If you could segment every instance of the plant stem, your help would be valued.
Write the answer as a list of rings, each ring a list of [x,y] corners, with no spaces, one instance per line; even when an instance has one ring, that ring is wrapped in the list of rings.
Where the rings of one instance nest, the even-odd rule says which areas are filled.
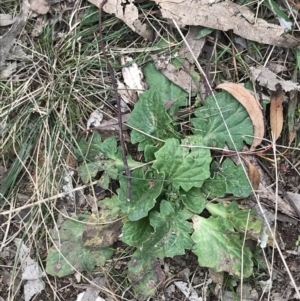
[[[131,173],[128,164],[126,156],[126,152],[124,139],[123,132],[122,116],[121,107],[121,100],[117,90],[117,85],[114,74],[114,71],[111,65],[108,60],[103,40],[102,33],[102,10],[104,6],[107,2],[109,0],[103,0],[99,7],[99,34],[101,46],[103,54],[104,57],[107,63],[107,67],[111,78],[113,89],[114,91],[117,104],[118,126],[119,124],[119,134],[122,156],[122,158],[124,165],[125,174],[127,178],[127,201],[130,201],[130,195],[131,181],[130,183]]]

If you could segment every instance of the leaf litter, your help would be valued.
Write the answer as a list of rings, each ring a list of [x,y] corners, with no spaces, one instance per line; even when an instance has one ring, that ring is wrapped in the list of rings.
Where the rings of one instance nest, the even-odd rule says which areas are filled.
[[[103,278],[99,277],[98,277],[94,279],[92,284],[86,285],[85,286],[87,287],[85,292],[78,294],[77,299],[76,301],[106,301],[106,300],[99,296],[98,296],[101,290],[99,287],[100,286],[105,286],[105,281]]]
[[[51,0],[50,1],[42,0],[29,0],[31,10],[36,13],[44,15],[44,14],[48,13],[49,9],[50,9],[50,5],[47,3],[50,2],[51,4]]]
[[[45,289],[45,283],[41,278],[47,276],[42,270],[38,263],[30,257],[30,249],[23,243],[21,239],[15,237],[14,242],[19,250],[19,259],[21,263],[22,271],[22,280],[26,281],[24,287],[24,293],[25,301],[31,300],[33,296],[40,293],[41,291]]]
[[[129,1],[125,3],[121,0],[109,0],[103,8],[104,11],[110,14],[114,15],[125,23],[129,27],[135,32],[136,32],[148,41],[152,41],[153,33],[151,29],[139,19],[139,14],[138,9],[135,5],[133,0],[129,0]],[[98,7],[99,7],[102,2],[101,0],[87,0],[91,3]]]
[[[255,81],[257,80],[260,84],[261,86],[266,87],[270,90],[272,91],[276,91],[276,85],[279,84],[281,85],[283,90],[286,91],[299,90],[300,88],[299,84],[291,81],[287,81],[277,78],[276,74],[271,71],[268,68],[261,66],[258,67],[250,67],[251,73],[251,78],[254,82]]]
[[[300,41],[284,31],[286,30],[281,25],[277,25],[256,17],[254,13],[246,6],[242,6],[230,1],[213,1],[204,0],[195,2],[191,0],[177,0],[173,1],[159,0],[154,0],[158,5],[163,18],[176,21],[181,28],[187,25],[198,26],[203,26],[224,31],[233,30],[234,33],[249,40],[255,41],[260,43],[273,45],[283,47],[295,47],[300,45]],[[113,14],[124,22],[134,31],[138,33],[150,41],[153,34],[146,27],[142,25],[138,17],[138,12],[137,8],[131,0],[126,6],[124,11],[119,0],[113,0],[104,6],[104,10],[110,14]],[[101,2],[96,0],[88,0],[98,7]]]
[[[30,4],[27,0],[23,0],[19,14],[15,17],[14,22],[9,30],[1,37],[0,42],[0,72],[1,70],[0,76],[2,76],[2,74],[5,70],[6,67],[5,62],[13,45],[14,45],[15,39],[20,33],[24,26],[31,13]]]
[[[0,14],[0,26],[8,26],[14,23],[14,19],[13,19],[12,15],[8,14]]]

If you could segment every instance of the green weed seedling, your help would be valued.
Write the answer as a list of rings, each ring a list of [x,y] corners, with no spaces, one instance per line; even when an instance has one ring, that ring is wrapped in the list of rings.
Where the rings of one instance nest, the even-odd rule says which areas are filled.
[[[213,268],[216,272],[223,271],[237,277],[250,277],[253,272],[253,255],[244,242],[247,231],[259,235],[261,228],[261,220],[257,217],[255,212],[247,209],[240,209],[236,201],[225,204],[212,201],[225,196],[248,197],[252,190],[241,165],[235,165],[229,157],[222,162],[216,162],[211,153],[210,147],[224,147],[226,143],[231,149],[241,150],[245,141],[251,145],[253,133],[253,127],[245,108],[227,92],[221,92],[208,97],[205,105],[197,108],[191,122],[193,126],[190,136],[183,136],[178,130],[175,118],[180,107],[186,105],[187,94],[167,79],[150,63],[143,69],[149,89],[143,93],[134,108],[128,121],[128,126],[132,127],[131,142],[138,145],[138,150],[143,152],[144,162],[137,162],[128,155],[128,165],[132,169],[130,199],[127,201],[127,179],[123,174],[124,168],[120,149],[115,138],[111,137],[103,141],[97,132],[88,141],[80,140],[79,159],[88,158],[89,162],[81,165],[78,170],[83,183],[89,183],[98,172],[102,171],[101,183],[105,183],[104,188],[108,188],[111,178],[119,183],[117,194],[111,200],[111,208],[123,221],[121,240],[128,245],[136,248],[128,265],[128,277],[134,284],[135,290],[145,296],[152,296],[160,280],[155,267],[158,259],[185,254],[186,250],[190,250],[197,255],[199,266]],[[166,108],[164,102],[171,99],[176,101],[170,113]],[[72,248],[68,248],[67,258],[73,258]],[[110,249],[104,248],[107,256],[111,254]],[[102,159],[94,159],[100,151]],[[77,229],[76,240],[82,232]],[[217,107],[222,107],[222,118]],[[48,272],[56,274],[54,270],[49,268]],[[226,132],[225,121],[230,133]],[[84,266],[77,263],[77,268]],[[202,214],[205,209],[207,217]],[[88,259],[83,256],[82,260]]]

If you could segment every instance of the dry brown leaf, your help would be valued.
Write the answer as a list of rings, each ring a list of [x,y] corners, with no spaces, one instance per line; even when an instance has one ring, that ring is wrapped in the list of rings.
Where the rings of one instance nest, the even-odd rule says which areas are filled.
[[[257,18],[253,12],[245,6],[241,6],[229,0],[222,1],[216,0],[200,0],[196,1],[192,0],[154,0],[159,6],[163,17],[168,19],[175,20],[178,25],[182,27],[189,25],[199,25],[225,31],[232,30],[236,34],[250,40],[265,44],[268,44],[283,47],[295,47],[300,44],[299,40],[286,33],[280,25],[269,23],[263,19]]]
[[[256,68],[254,67],[250,67],[251,73],[251,80],[255,81],[259,81],[260,85],[266,87],[270,90],[275,91],[276,89],[276,84],[281,84],[282,88],[284,91],[288,91],[295,90],[295,89],[300,90],[300,85],[297,83],[290,81],[286,81],[278,79],[277,78],[276,74],[271,71],[267,68],[266,68],[262,66]]]
[[[296,215],[295,211],[288,202],[284,201],[282,197],[278,195],[275,195],[273,181],[268,174],[261,166],[256,155],[243,155],[246,159],[250,161],[258,169],[260,176],[260,182],[258,190],[260,198],[265,203],[271,208],[274,208],[276,202],[278,206],[278,210],[284,214],[290,216],[294,216]],[[239,164],[240,162],[239,156],[231,156],[231,158],[235,164]],[[249,152],[249,148],[247,146],[243,146],[242,152]],[[251,198],[257,204],[256,198],[253,195]],[[268,219],[268,214],[266,214],[267,210],[263,212]],[[258,207],[258,213],[260,210]]]
[[[244,106],[248,113],[253,124],[254,128],[254,138],[250,150],[254,150],[261,142],[264,136],[264,120],[261,108],[257,101],[250,91],[238,84],[232,83],[224,83],[217,86],[217,88],[223,89],[231,94]]]
[[[292,48],[300,45],[300,41],[289,34],[285,32],[284,28],[280,25],[273,24],[259,18],[249,9],[245,6],[241,6],[229,0],[222,1],[218,0],[175,0],[171,1],[167,0],[154,0],[159,6],[161,13],[164,18],[176,21],[182,28],[187,25],[208,27],[225,31],[231,30],[238,35],[250,40],[265,44]],[[102,9],[106,12],[114,15],[126,23],[131,29],[139,34],[146,39],[151,41],[153,38],[153,32],[150,27],[142,23],[138,17],[138,9],[135,5],[133,0],[124,1],[122,0],[109,0]],[[98,7],[103,0],[88,0]]]
[[[124,83],[117,81],[118,87],[118,92],[124,102],[128,104],[132,104],[136,103],[138,99],[138,95],[142,93],[147,89],[147,85],[143,80],[143,74],[140,68],[134,63],[132,58],[128,56],[122,56],[121,59],[121,64],[125,66],[122,68],[122,72]]]
[[[224,284],[224,272],[217,272],[211,268],[207,269],[209,270],[209,275],[213,282],[213,283],[217,284],[221,286]]]
[[[122,73],[124,81],[124,82],[128,88],[129,89],[134,90],[139,94],[144,92],[147,88],[147,86],[143,80],[144,76],[141,70],[136,63],[134,63],[132,58],[127,56],[123,56],[122,58],[121,56],[121,64],[123,65],[127,65],[122,68]]]
[[[101,290],[99,287],[105,287],[106,283],[104,276],[103,278],[98,277],[92,280],[94,281],[89,284],[84,285],[84,286],[86,289],[86,291],[81,293],[77,295],[77,297],[76,301],[106,301],[103,298],[98,296]],[[80,282],[80,279],[77,281]]]
[[[180,87],[184,90],[188,92],[193,91],[197,91],[197,87],[196,87],[195,83],[191,77],[192,76],[180,68],[180,70],[176,69],[176,67],[170,63],[169,63],[166,68],[167,69],[161,69],[161,72],[171,81]],[[188,62],[186,60],[185,66],[187,66]]]
[[[10,25],[14,23],[14,19],[13,19],[12,15],[8,14],[0,14],[0,26],[6,26]]]
[[[276,91],[271,93],[270,115],[270,123],[272,134],[273,132],[274,141],[276,141],[280,135],[282,131],[283,125],[283,109],[282,105],[283,99],[283,92],[282,87],[279,83],[277,84],[276,85]]]
[[[141,36],[147,40],[151,41],[153,38],[153,34],[152,29],[147,26],[147,24],[143,24],[139,19],[138,13],[138,9],[135,5],[133,0],[126,1],[120,0],[110,0],[104,5],[103,10],[109,14],[113,14],[121,20],[135,32],[136,32]],[[99,7],[103,0],[87,0],[91,3],[98,7]]]
[[[47,2],[46,0],[29,0],[31,10],[37,13],[38,14],[44,15],[44,14],[48,13],[50,7]]]
[[[13,63],[7,64],[2,66],[0,73],[0,79],[5,79],[11,77],[11,75],[15,72],[17,68],[17,63],[15,62],[11,62]]]
[[[248,175],[249,179],[251,182],[253,189],[256,190],[259,188],[260,180],[260,174],[256,166],[254,165],[249,161],[243,157],[243,158],[246,163],[248,167]]]
[[[280,73],[281,72],[287,71],[288,69],[286,65],[285,67],[285,65],[273,62],[269,62],[266,66],[270,71],[275,73],[276,74]]]
[[[106,121],[103,121],[99,127],[97,127],[97,129],[102,130],[119,131],[119,127],[117,118],[112,118]],[[127,128],[125,124],[128,120],[131,114],[132,113],[128,113],[126,114],[122,114],[123,130],[126,130]]]
[[[178,86],[189,93],[192,91],[197,92],[202,89],[201,88],[196,86],[195,82],[192,78],[190,72],[192,72],[194,67],[188,60],[185,60],[182,65],[180,69],[176,68],[170,61],[170,58],[165,56],[165,54],[162,54],[158,55],[151,55],[152,58],[154,62],[156,68],[165,76],[171,81]]]
[[[117,84],[118,94],[120,95],[122,102],[123,100],[125,104],[132,104],[136,103],[138,99],[138,95],[137,94],[134,90],[128,89],[128,87],[123,83],[118,80],[117,79]]]
[[[41,15],[37,17],[34,24],[34,28],[32,29],[31,36],[34,37],[38,37],[42,32],[45,27],[49,24],[49,20],[48,20],[43,16]]]
[[[101,137],[103,140],[109,137],[116,137],[116,139],[119,139],[119,127],[117,118],[113,118],[106,121],[102,121],[100,126],[92,129],[95,130],[101,135]],[[127,127],[125,123],[126,122],[127,122],[131,114],[129,113],[127,114],[122,114],[123,130],[124,139],[128,142],[131,141],[129,136],[127,132],[126,131]]]
[[[179,56],[182,57],[186,58],[190,63],[194,63],[194,57],[197,59],[199,56],[206,41],[206,37],[204,37],[200,39],[195,39],[195,37],[203,27],[201,26],[191,26],[187,35],[185,38],[187,43],[183,43],[179,51]],[[187,45],[188,43],[189,47]],[[194,56],[192,54],[193,52]]]

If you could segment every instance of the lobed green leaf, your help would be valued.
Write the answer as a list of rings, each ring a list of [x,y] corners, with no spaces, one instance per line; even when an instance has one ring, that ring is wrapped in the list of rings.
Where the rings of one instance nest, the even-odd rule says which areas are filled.
[[[127,178],[123,175],[120,179],[120,188],[118,192],[121,203],[120,207],[123,213],[125,213],[131,221],[136,221],[147,216],[149,211],[154,207],[156,202],[156,198],[160,195],[163,187],[164,181],[164,173],[162,172],[149,171],[144,174],[143,169],[137,169],[132,172],[131,185],[131,193],[129,202],[127,199]]]
[[[160,258],[167,257],[171,257],[184,254],[186,249],[191,249],[193,244],[190,234],[192,231],[192,224],[186,220],[191,217],[192,213],[186,210],[175,210],[174,206],[169,201],[162,200],[160,206],[160,212],[156,211],[150,211],[150,224],[154,229],[153,233],[149,236],[148,240],[144,241],[142,249],[146,252],[150,252]]]
[[[153,166],[154,169],[165,174],[165,178],[176,188],[182,187],[185,191],[189,191],[193,187],[202,187],[204,180],[210,177],[209,167],[211,160],[209,149],[195,148],[190,149],[187,147],[180,146],[179,141],[173,138],[174,139],[168,139],[163,147],[155,153],[156,160]]]
[[[157,89],[152,89],[141,94],[139,101],[135,105],[134,109],[127,123],[133,128],[131,135],[132,143],[139,143],[138,150],[144,150],[147,145],[155,145],[163,140],[173,137],[178,138],[181,136],[174,128],[172,120],[168,114],[166,109],[163,103],[163,99],[161,94]]]

